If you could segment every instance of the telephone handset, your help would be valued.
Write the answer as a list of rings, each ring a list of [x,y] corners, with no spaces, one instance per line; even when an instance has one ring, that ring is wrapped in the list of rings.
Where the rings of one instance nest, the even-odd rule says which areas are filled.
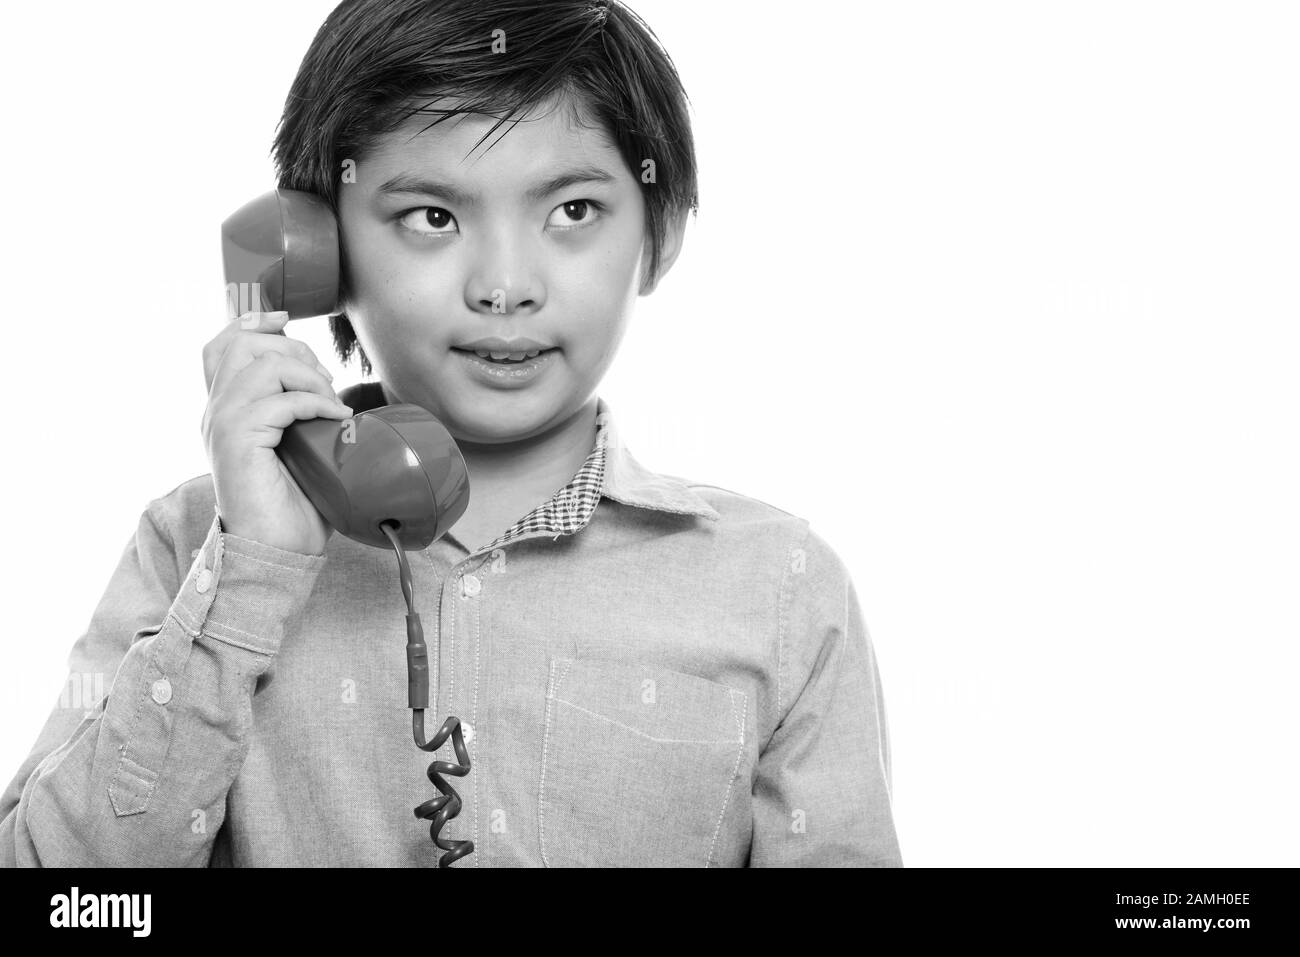
[[[426,752],[434,752],[451,736],[458,764],[434,760],[426,773],[441,795],[414,808],[417,819],[430,820],[430,836],[443,853],[438,862],[442,868],[473,851],[473,841],[454,841],[440,837],[439,830],[462,810],[459,795],[441,775],[465,776],[471,767],[459,720],[450,716],[430,741],[424,738],[424,713],[428,700],[427,651],[418,614],[414,610],[412,581],[405,551],[424,549],[444,535],[466,511],[470,493],[466,463],[451,434],[426,410],[414,404],[395,404],[362,412],[345,422],[329,419],[299,420],[284,430],[276,453],[303,492],[334,530],[358,542],[396,551],[407,615],[408,706],[412,709],[415,744]],[[287,311],[291,320],[334,313],[337,306],[340,261],[337,224],[332,210],[319,196],[301,191],[276,188],[241,207],[222,223],[223,260],[230,319],[248,312]]]
[[[335,531],[364,544],[387,549],[390,541],[379,526],[386,521],[394,523],[398,537],[406,550],[422,550],[443,536],[466,511],[470,495],[467,466],[452,436],[429,412],[414,404],[396,404],[360,413],[342,428],[332,419],[302,420],[287,427],[276,452],[300,488]],[[340,263],[337,226],[333,212],[319,196],[297,190],[275,189],[253,200],[229,217],[222,225],[224,267],[230,319],[249,311],[287,311],[290,320],[330,314],[336,310]]]

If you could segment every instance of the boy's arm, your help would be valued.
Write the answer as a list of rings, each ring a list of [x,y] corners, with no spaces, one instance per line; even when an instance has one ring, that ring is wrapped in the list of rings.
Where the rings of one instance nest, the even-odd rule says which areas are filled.
[[[257,681],[279,648],[284,621],[305,606],[325,557],[295,554],[223,533],[217,517],[186,578],[181,582],[164,499],[149,504],[84,633],[69,654],[70,680],[31,753],[0,799],[0,866],[207,866],[224,817],[227,792],[243,764],[251,728],[251,701]]]
[[[753,792],[753,834],[749,866],[903,866],[893,820],[889,742],[882,688],[872,645],[847,568],[826,542],[809,529],[802,544],[791,551],[780,598],[778,712],[783,716],[760,757]]]

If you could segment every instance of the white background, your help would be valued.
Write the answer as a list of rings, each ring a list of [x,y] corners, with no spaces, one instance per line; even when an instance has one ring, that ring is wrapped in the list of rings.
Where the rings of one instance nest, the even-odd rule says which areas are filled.
[[[1297,452],[1300,23],[1290,3],[834,3],[633,1],[672,53],[694,104],[702,205],[676,269],[640,309],[602,391],[639,459],[654,469],[739,491],[809,519],[851,567],[882,671],[893,749],[895,815],[906,865],[1298,865],[1296,746],[1300,456]],[[65,664],[147,502],[208,469],[199,429],[205,398],[199,351],[224,320],[218,225],[236,206],[273,185],[270,142],[295,69],[332,2],[20,4],[6,10],[0,81],[7,398],[3,564],[5,632],[0,690],[0,774],[7,783],[34,742],[62,684]],[[323,318],[291,325],[347,386],[360,367],[339,368]]]

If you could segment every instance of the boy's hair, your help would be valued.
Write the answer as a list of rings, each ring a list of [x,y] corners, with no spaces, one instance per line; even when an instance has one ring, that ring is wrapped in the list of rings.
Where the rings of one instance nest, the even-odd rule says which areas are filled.
[[[311,43],[291,88],[272,148],[280,187],[319,194],[338,215],[337,190],[345,160],[360,161],[383,133],[389,133],[414,114],[436,115],[430,126],[463,112],[500,115],[485,139],[512,116],[553,100],[566,105],[574,122],[591,129],[589,118],[606,131],[640,185],[645,203],[645,226],[653,247],[646,282],[657,277],[669,219],[698,209],[696,160],[685,92],[671,59],[647,24],[617,0],[345,0],[331,12]],[[347,316],[341,312],[329,318],[336,349],[344,364],[358,350],[364,375],[372,368]],[[427,104],[442,96],[454,98],[454,109],[432,110]]]

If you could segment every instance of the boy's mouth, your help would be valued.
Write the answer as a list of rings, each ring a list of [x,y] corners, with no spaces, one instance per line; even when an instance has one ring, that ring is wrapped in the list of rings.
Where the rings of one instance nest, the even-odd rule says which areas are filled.
[[[546,375],[548,369],[558,361],[553,359],[552,353],[559,352],[559,348],[547,348],[539,350],[531,358],[526,355],[522,360],[514,360],[509,356],[493,359],[490,350],[479,350],[456,347],[451,350],[460,355],[465,363],[465,370],[471,379],[484,386],[495,389],[517,389],[526,387]],[[488,355],[484,357],[478,353],[487,351]]]
[[[520,364],[538,356],[558,350],[554,348],[530,349],[515,351],[463,348],[453,347],[453,351],[475,355],[484,360],[499,365],[507,365]]]
[[[522,364],[556,349],[547,343],[524,336],[517,335],[509,338],[498,336],[487,336],[468,341],[457,347],[453,350],[477,356],[490,364],[504,366]]]

